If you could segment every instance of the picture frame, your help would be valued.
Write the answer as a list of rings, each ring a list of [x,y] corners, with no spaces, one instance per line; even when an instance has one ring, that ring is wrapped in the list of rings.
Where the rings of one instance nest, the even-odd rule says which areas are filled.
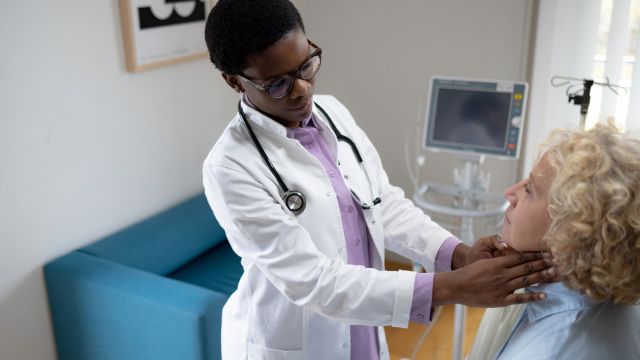
[[[130,72],[141,72],[165,66],[208,57],[206,45],[204,39],[204,28],[208,13],[215,3],[215,0],[120,0],[120,8],[125,54],[126,69]]]

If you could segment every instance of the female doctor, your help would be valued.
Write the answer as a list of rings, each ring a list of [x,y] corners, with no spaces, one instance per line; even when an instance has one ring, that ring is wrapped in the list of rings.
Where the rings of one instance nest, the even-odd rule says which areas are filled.
[[[383,326],[408,327],[408,321],[429,322],[433,306],[449,303],[459,303],[477,306],[500,306],[543,299],[545,294],[536,293],[517,295],[512,292],[529,284],[544,281],[554,274],[541,253],[503,254],[495,238],[484,238],[470,248],[428,218],[406,198],[400,189],[391,185],[375,148],[344,106],[335,97],[314,95],[313,88],[323,57],[321,48],[306,37],[302,20],[296,8],[287,0],[219,0],[207,19],[205,37],[211,59],[228,85],[240,94],[237,112],[204,161],[203,177],[206,196],[233,249],[242,259],[244,273],[236,290],[225,305],[222,322],[222,357],[226,359],[389,359]],[[384,271],[384,248],[392,250],[438,272],[424,273]]]

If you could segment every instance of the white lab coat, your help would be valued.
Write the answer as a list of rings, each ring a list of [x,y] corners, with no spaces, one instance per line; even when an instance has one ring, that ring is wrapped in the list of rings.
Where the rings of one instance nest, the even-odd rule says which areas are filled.
[[[204,187],[207,198],[233,249],[242,259],[244,273],[235,291],[224,307],[222,323],[222,359],[350,359],[350,324],[378,326],[379,347],[382,360],[390,358],[382,326],[407,327],[412,300],[415,273],[406,271],[394,272],[383,271],[385,247],[433,269],[434,259],[441,245],[451,234],[433,222],[405,198],[403,191],[390,184],[374,146],[354,121],[347,109],[335,97],[315,95],[314,100],[326,110],[340,131],[354,141],[362,156],[373,185],[375,196],[371,194],[367,180],[349,146],[337,140],[328,123],[315,106],[313,112],[331,152],[336,155],[348,186],[366,203],[378,195],[382,200],[381,204],[363,212],[373,240],[371,269],[347,264],[345,239],[337,199],[323,166],[296,140],[287,138],[285,127],[261,113],[243,104],[243,108],[260,142],[287,186],[304,194],[307,202],[306,210],[297,217],[287,210],[281,198],[282,191],[252,142],[247,129],[239,115],[235,116],[216,143],[204,163]]]

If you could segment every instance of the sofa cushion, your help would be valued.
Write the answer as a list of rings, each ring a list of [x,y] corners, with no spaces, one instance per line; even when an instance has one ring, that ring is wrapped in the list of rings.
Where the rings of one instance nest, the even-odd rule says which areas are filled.
[[[236,290],[239,280],[243,273],[243,269],[239,258],[233,251],[228,242],[225,242],[218,245],[174,272],[168,275],[168,277],[210,289],[219,292],[230,295]]]
[[[222,309],[228,298],[226,294],[217,293],[210,290],[98,258],[79,251],[75,251],[46,264],[44,271],[58,356],[59,360],[213,360],[220,359],[220,330]]]
[[[143,270],[162,275],[172,272],[217,244],[226,240],[226,235],[215,219],[204,194],[199,195],[134,225],[129,227],[81,249],[81,251],[98,257]]]

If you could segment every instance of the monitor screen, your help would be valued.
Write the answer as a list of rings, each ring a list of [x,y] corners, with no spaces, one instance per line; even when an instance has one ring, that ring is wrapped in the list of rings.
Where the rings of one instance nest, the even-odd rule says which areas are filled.
[[[424,146],[428,149],[481,154],[493,156],[517,158],[518,154],[524,105],[526,94],[526,84],[522,83],[439,78],[433,78],[431,86],[431,92],[427,112]]]

